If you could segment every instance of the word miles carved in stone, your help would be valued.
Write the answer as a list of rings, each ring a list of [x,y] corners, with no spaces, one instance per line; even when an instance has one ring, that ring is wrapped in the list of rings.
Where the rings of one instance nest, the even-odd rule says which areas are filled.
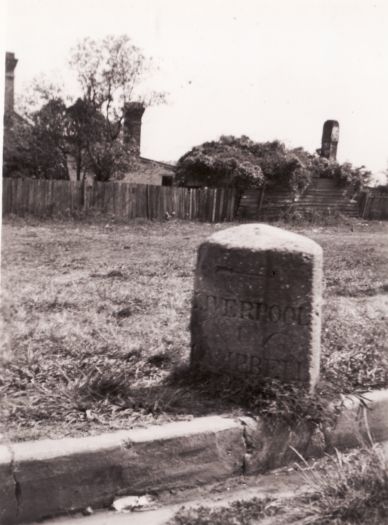
[[[313,389],[319,375],[321,315],[322,249],[318,244],[306,237],[263,224],[251,224],[230,228],[214,234],[199,247],[191,319],[191,335],[192,341],[191,366],[215,372],[240,376],[272,377],[287,382],[297,382]]]

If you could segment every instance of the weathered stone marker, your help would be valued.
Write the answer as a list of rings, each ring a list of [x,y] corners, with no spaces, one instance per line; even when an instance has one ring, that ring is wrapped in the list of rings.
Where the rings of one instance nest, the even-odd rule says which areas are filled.
[[[230,228],[214,234],[199,247],[191,319],[191,365],[219,373],[241,376],[274,377],[286,382],[296,382],[313,389],[319,376],[321,313],[322,251],[318,244],[306,237],[264,224],[250,224]]]

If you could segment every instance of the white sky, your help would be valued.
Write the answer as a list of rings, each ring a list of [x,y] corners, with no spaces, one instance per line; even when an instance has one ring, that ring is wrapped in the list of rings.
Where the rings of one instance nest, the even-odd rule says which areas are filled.
[[[340,121],[339,161],[349,160],[356,165],[364,164],[373,171],[385,170],[388,159],[388,0],[198,0],[1,0],[6,10],[5,49],[14,52],[19,60],[16,71],[16,90],[20,92],[32,78],[42,72],[55,76],[59,74],[66,80],[70,79],[67,64],[70,48],[84,36],[102,37],[108,34],[128,34],[145,52],[158,60],[161,70],[154,78],[154,88],[170,91],[168,105],[147,109],[143,118],[142,155],[159,160],[175,160],[193,146],[205,141],[218,138],[222,134],[247,135],[258,141],[280,139],[290,146],[302,146],[312,152],[320,145],[323,122],[328,118]]]

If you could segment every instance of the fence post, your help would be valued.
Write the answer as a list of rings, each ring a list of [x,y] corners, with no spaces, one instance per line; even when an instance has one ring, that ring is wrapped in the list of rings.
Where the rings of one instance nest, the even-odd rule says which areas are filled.
[[[265,185],[263,185],[260,189],[260,195],[259,199],[258,208],[257,218],[261,218],[261,213],[264,200],[265,189]]]

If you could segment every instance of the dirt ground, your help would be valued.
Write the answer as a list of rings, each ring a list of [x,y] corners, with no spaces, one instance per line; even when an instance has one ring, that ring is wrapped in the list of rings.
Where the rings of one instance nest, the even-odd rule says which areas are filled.
[[[85,435],[213,413],[240,413],[241,409],[233,404],[196,396],[188,389],[165,386],[164,381],[175,367],[188,361],[190,304],[197,246],[210,234],[231,224],[214,225],[173,221],[163,223],[135,222],[128,224],[24,220],[15,218],[4,221],[2,233],[2,374],[0,384],[3,437],[16,440]],[[388,386],[387,350],[388,272],[388,223],[350,221],[337,227],[289,227],[316,240],[324,248],[325,280],[322,344],[322,377],[341,393],[358,392]]]

